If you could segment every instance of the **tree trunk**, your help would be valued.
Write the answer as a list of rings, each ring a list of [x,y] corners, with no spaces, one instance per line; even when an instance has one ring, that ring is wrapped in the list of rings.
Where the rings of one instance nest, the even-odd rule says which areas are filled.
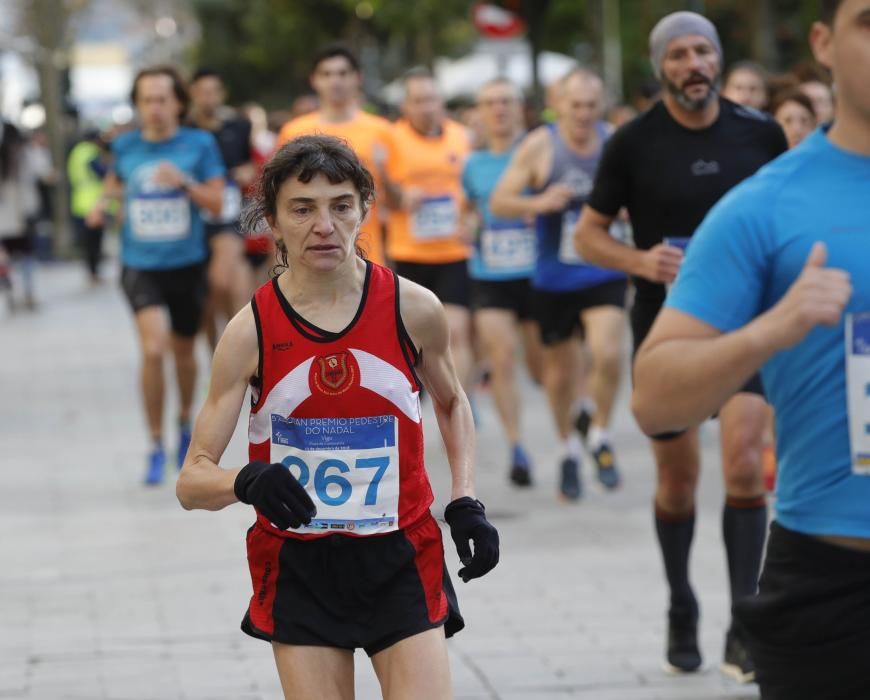
[[[39,46],[37,57],[40,89],[42,101],[46,114],[46,129],[55,170],[59,173],[65,172],[66,144],[66,135],[62,81],[62,71],[68,64],[68,53],[65,46],[65,39],[68,13],[63,3],[56,0],[31,0],[29,21]],[[67,189],[65,183],[65,178],[61,177],[52,189],[53,229],[53,249],[56,254],[66,254],[71,246],[71,237]]]

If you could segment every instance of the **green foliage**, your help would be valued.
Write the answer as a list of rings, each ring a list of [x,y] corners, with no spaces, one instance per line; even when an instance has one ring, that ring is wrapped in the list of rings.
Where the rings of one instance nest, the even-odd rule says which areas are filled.
[[[363,63],[368,78],[376,83],[389,81],[412,64],[430,64],[438,56],[459,56],[471,49],[477,37],[470,16],[472,0],[192,0],[202,27],[203,39],[195,52],[195,62],[213,67],[224,74],[233,102],[256,99],[271,107],[286,107],[294,96],[308,90],[307,77],[312,53],[327,42],[341,40],[370,58]],[[766,61],[773,70],[781,70],[808,56],[806,38],[811,19],[816,15],[817,0],[553,0],[541,3],[534,7],[545,8],[539,34],[542,49],[558,51],[599,65],[601,57],[601,2],[619,2],[625,91],[632,95],[643,81],[652,76],[648,60],[647,36],[655,21],[669,12],[682,9],[703,10],[719,26],[728,64],[743,57]]]

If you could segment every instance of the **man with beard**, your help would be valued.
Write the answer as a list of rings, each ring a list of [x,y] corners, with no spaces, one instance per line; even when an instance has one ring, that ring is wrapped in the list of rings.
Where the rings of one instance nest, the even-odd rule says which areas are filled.
[[[777,415],[779,472],[776,507],[758,592],[733,606],[755,661],[762,700],[856,700],[870,697],[870,668],[866,662],[870,639],[870,365],[870,231],[866,200],[870,161],[870,0],[825,0],[809,38],[816,59],[831,70],[838,90],[834,124],[817,129],[801,144],[734,189],[715,206],[698,231],[676,285],[636,360],[635,414],[645,430],[656,431],[697,424],[759,368]]]
[[[664,86],[662,101],[620,130],[609,140],[598,171],[595,186],[578,226],[576,243],[582,256],[591,263],[625,271],[634,276],[636,295],[631,314],[635,353],[649,331],[666,297],[666,286],[676,278],[683,256],[678,239],[685,243],[709,210],[727,191],[788,148],[783,133],[774,120],[718,96],[723,54],[716,29],[706,18],[691,12],[676,12],[661,19],[650,35],[651,61]],[[695,493],[699,470],[698,430],[693,429],[651,436],[657,467],[655,525],[670,590],[666,668],[686,672],[697,671],[702,664],[697,642],[698,605],[688,576],[688,559],[694,529]],[[728,562],[731,597],[735,601],[755,593],[767,523],[767,515],[760,457],[765,406],[761,384],[756,374],[719,410],[726,498],[722,524]],[[732,622],[726,638],[723,671],[746,683],[754,678],[754,668],[746,650],[741,629]],[[627,207],[633,226],[636,249],[610,236],[607,230],[622,206]]]

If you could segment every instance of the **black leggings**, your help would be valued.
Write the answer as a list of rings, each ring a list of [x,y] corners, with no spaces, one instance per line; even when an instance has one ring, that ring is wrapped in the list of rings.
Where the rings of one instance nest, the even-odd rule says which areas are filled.
[[[102,255],[101,249],[103,236],[103,227],[88,227],[84,219],[75,217],[74,224],[77,238],[77,242],[83,253],[86,264],[89,271],[93,277],[97,276],[98,270]]]

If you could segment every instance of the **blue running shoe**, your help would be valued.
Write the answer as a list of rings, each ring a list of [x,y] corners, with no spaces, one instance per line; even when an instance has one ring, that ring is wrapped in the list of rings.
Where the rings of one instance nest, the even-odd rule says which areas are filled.
[[[592,455],[596,463],[598,480],[607,490],[615,490],[621,485],[621,477],[615,461],[615,456],[611,446],[606,443],[602,443],[598,448],[593,451]]]
[[[582,494],[582,485],[580,477],[579,460],[568,457],[561,462],[561,474],[560,491],[563,497],[568,500],[578,500]]]
[[[161,483],[164,477],[165,466],[166,462],[166,454],[162,447],[156,447],[149,453],[147,470],[144,482],[147,485],[157,485]]]
[[[511,482],[518,487],[528,487],[532,485],[531,474],[531,466],[527,455],[521,445],[518,444],[513,447],[512,456],[512,464],[509,477]]]
[[[192,434],[190,427],[182,427],[180,430],[179,439],[179,443],[177,455],[177,467],[180,471],[182,467],[190,445]]]

